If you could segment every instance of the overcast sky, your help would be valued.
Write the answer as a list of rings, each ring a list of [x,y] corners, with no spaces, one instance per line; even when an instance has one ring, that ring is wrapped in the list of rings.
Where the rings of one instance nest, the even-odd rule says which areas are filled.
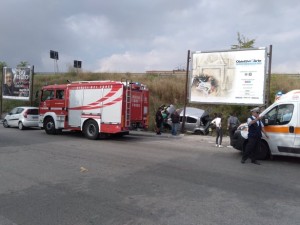
[[[300,5],[299,0],[253,0],[249,1],[241,0],[52,0],[48,1],[40,0],[1,0],[0,17],[0,61],[4,61],[11,67],[15,67],[21,61],[26,61],[35,67],[36,72],[54,72],[54,60],[48,55],[51,49],[59,52],[58,66],[60,71],[66,71],[73,66],[73,60],[80,60],[84,71],[99,72],[144,72],[148,70],[163,70],[186,69],[187,51],[209,51],[230,49],[232,44],[237,44],[237,31],[249,39],[256,39],[255,47],[266,47],[273,46],[272,73],[300,73]]]

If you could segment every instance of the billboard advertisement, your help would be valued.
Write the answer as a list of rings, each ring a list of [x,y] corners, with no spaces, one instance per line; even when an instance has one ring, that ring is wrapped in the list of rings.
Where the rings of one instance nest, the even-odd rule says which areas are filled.
[[[189,98],[190,102],[196,102],[208,104],[217,104],[215,103],[229,104],[263,105],[265,97],[266,60],[267,54],[266,48],[260,48],[258,49],[232,50],[225,51],[203,52],[192,52],[192,68],[189,77]]]
[[[29,100],[30,92],[30,88],[32,76],[32,69],[27,67],[17,68],[12,68],[4,67],[3,70],[2,92],[3,99]]]

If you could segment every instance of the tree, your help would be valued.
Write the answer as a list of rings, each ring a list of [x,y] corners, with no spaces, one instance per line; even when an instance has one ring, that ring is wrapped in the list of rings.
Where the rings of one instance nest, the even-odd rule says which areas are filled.
[[[16,66],[19,67],[25,67],[29,66],[29,63],[26,61],[22,61]]]
[[[6,62],[2,61],[0,61],[0,68],[2,72],[2,68],[7,66]]]
[[[233,45],[232,44],[231,49],[235,49],[250,48],[254,48],[255,39],[251,39],[251,40],[242,35],[238,32],[237,35],[238,35],[237,42],[238,40],[238,44]]]

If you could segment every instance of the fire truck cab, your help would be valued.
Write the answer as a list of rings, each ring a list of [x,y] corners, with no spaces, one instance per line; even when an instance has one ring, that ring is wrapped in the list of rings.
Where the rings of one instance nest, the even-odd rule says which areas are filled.
[[[97,139],[99,135],[106,136],[110,134],[128,134],[130,129],[137,128],[147,128],[149,119],[149,92],[145,85],[127,80],[123,82],[113,81],[80,81],[59,85],[50,85],[42,87],[39,109],[39,126],[45,130],[47,134],[56,134],[65,129],[67,130],[82,131],[87,138],[92,139]]]

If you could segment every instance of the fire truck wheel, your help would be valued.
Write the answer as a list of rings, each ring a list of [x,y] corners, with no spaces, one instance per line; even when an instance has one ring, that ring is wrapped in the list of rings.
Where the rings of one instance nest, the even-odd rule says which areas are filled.
[[[99,130],[97,122],[93,120],[89,120],[85,123],[83,131],[86,138],[94,140],[98,138],[99,134]]]
[[[56,134],[55,126],[54,122],[52,118],[46,118],[44,122],[44,128],[46,133],[49,134]]]

